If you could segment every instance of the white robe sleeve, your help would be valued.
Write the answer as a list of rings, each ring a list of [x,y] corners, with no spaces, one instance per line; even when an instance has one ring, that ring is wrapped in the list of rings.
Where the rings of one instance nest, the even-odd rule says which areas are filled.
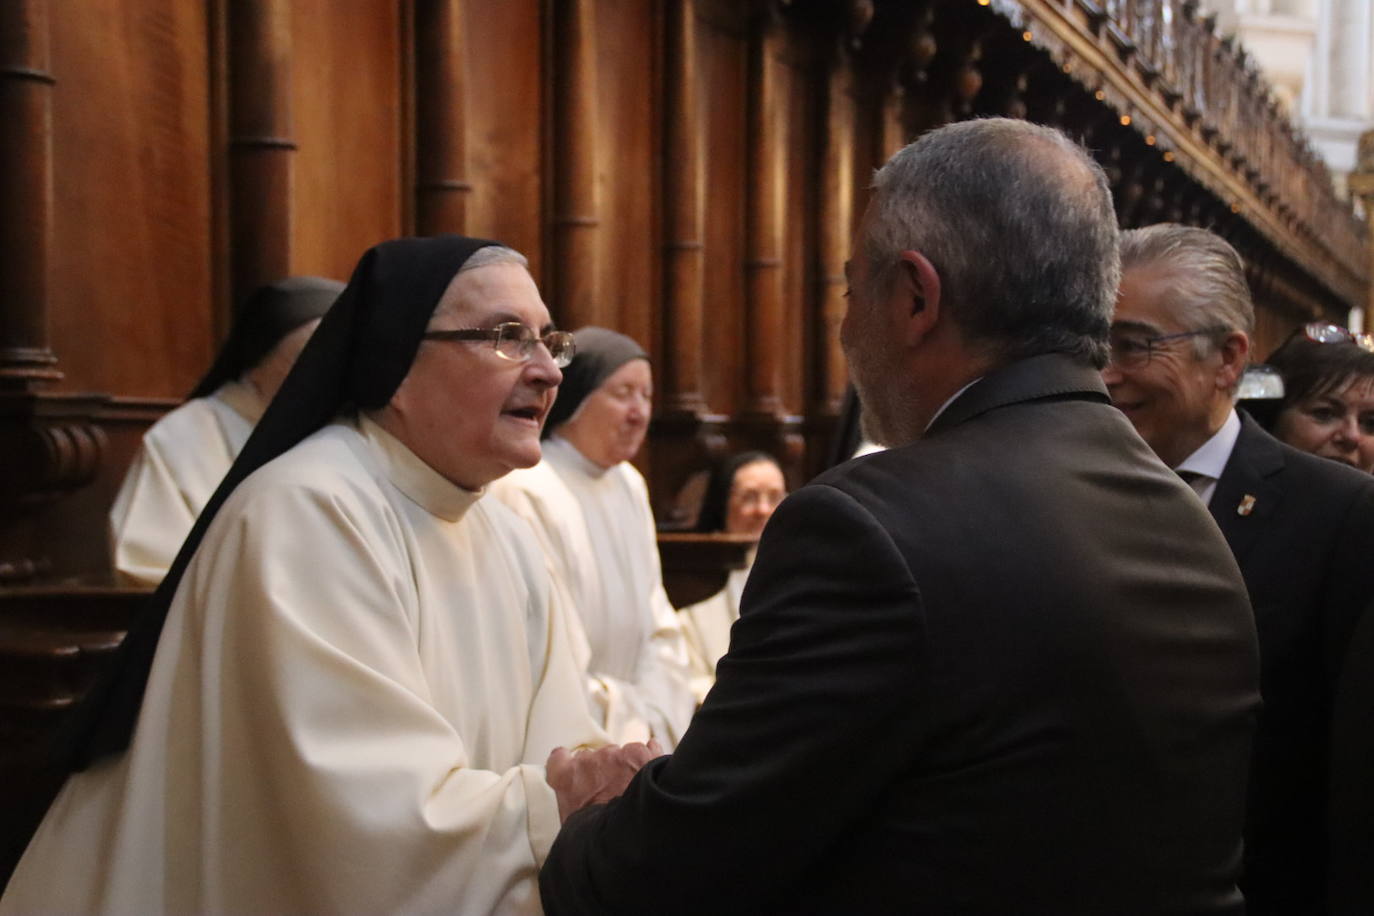
[[[114,502],[109,516],[114,569],[127,581],[143,585],[155,586],[161,582],[194,523],[197,514],[184,498],[160,450],[145,442],[140,448],[129,468]]]
[[[268,778],[249,805],[220,813],[236,845],[271,822],[279,861],[289,864],[295,885],[312,890],[293,903],[317,911],[388,912],[432,910],[446,897],[455,912],[538,911],[533,878],[559,827],[556,799],[535,759],[547,751],[545,739],[525,761],[499,772],[472,766],[469,742],[483,736],[465,735],[434,707],[416,648],[418,622],[410,570],[396,563],[398,544],[385,542],[386,520],[342,512],[323,493],[275,493],[269,505],[255,506],[215,549],[204,580],[192,584],[197,595],[232,587],[232,610],[217,621],[226,666],[220,727],[224,747],[236,747],[242,763]],[[528,709],[509,708],[515,697],[468,697],[481,716],[526,718],[537,739],[549,732],[547,718],[567,709],[556,684],[539,681]],[[473,608],[470,613],[500,613],[502,608]],[[481,659],[459,658],[453,664],[481,664]],[[538,675],[567,675],[559,668]]]

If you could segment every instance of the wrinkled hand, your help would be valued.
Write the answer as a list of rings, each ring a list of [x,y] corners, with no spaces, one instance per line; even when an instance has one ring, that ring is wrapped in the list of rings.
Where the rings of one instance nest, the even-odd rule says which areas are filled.
[[[650,739],[649,744],[635,743],[569,752],[566,748],[555,748],[546,762],[546,780],[555,791],[561,822],[576,811],[588,805],[606,802],[622,794],[632,778],[645,763],[664,753],[656,739]]]

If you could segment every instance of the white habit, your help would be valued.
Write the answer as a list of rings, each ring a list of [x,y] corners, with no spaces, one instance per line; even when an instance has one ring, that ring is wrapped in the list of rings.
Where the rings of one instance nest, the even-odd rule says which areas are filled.
[[[538,914],[536,874],[559,827],[557,805],[542,765],[554,746],[604,743],[588,711],[562,608],[553,601],[542,557],[527,528],[501,505],[448,483],[376,424],[332,424],[256,472],[237,489],[212,524],[178,591],[162,635],[130,751],[69,780],[26,853],[0,906],[1,913],[359,913]]]
[[[109,515],[115,569],[125,580],[155,586],[161,582],[197,518],[241,450],[266,407],[253,387],[235,380],[225,384],[208,397],[193,399],[166,414],[147,431],[124,479]]]
[[[724,588],[707,599],[681,609],[679,614],[693,659],[693,690],[699,704],[714,683],[716,664],[729,648],[731,626],[739,617],[740,600],[749,572],[747,568],[730,571]]]
[[[644,479],[628,461],[606,470],[583,456],[572,444],[555,435],[543,443],[544,459],[534,468],[513,472],[492,485],[491,492],[531,523],[548,556],[551,573],[577,609],[586,641],[588,685],[593,705],[614,741],[646,740],[650,732],[669,750],[682,736],[697,705],[691,689],[691,661],[681,626],[663,588],[654,522]]]

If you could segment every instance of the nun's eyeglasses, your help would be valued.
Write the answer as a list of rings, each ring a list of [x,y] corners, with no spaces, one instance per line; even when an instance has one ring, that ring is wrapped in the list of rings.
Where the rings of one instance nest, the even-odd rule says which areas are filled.
[[[573,334],[567,331],[550,331],[541,336],[524,324],[517,322],[504,322],[492,328],[480,329],[476,328],[428,331],[422,335],[427,340],[491,341],[498,356],[513,362],[524,363],[532,357],[535,346],[540,343],[544,345],[559,368],[567,367],[576,352]]]

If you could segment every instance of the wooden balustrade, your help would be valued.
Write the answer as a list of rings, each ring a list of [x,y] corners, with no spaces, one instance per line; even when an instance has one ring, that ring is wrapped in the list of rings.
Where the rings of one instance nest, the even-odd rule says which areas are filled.
[[[1026,40],[1048,51],[1058,65],[1118,112],[1122,124],[1142,134],[1159,155],[1216,196],[1294,262],[1303,265],[1337,300],[1360,303],[1367,280],[1365,225],[1335,191],[1325,163],[1275,99],[1251,58],[1233,38],[1218,36],[1214,17],[1202,13],[1197,0],[988,0],[992,8],[1025,31]]]

